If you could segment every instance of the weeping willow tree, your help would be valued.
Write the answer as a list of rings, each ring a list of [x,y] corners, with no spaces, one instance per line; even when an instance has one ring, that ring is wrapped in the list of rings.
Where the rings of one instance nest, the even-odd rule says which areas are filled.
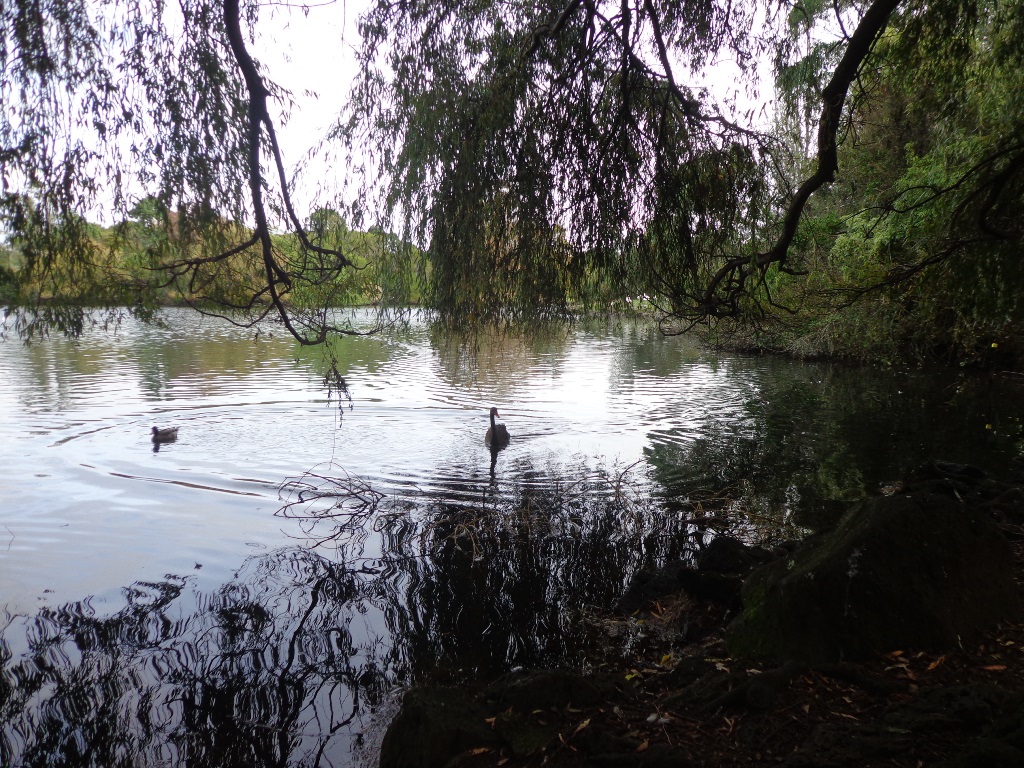
[[[648,295],[678,327],[717,317],[748,323],[789,312],[794,281],[806,287],[817,266],[806,248],[808,217],[832,205],[837,222],[828,232],[834,239],[855,210],[885,206],[885,216],[904,222],[932,205],[931,241],[881,270],[843,288],[847,295],[908,279],[979,246],[1020,247],[1021,123],[1015,107],[957,169],[944,165],[944,179],[909,181],[880,200],[852,191],[852,202],[822,195],[845,171],[883,79],[899,78],[906,94],[925,73],[933,103],[955,92],[954,82],[982,92],[984,71],[973,66],[979,56],[1023,50],[1019,3],[996,0],[875,0],[870,3],[701,0],[559,0],[492,2],[448,0],[439,3],[379,2],[363,17],[362,73],[348,114],[337,133],[353,144],[376,148],[372,175],[382,174],[381,199],[410,239],[425,244],[432,304],[453,324],[567,314],[629,296]],[[707,76],[707,67],[725,59],[737,64],[731,71],[745,98],[756,99],[754,88],[775,76],[800,131],[780,131],[781,121],[731,108],[732,84]],[[917,121],[941,120],[948,132],[970,133],[972,115],[958,114],[956,97],[939,110],[918,109]],[[1001,86],[996,100],[1020,101]]]
[[[286,112],[291,98],[271,82],[248,49],[261,13],[256,0],[141,0],[0,0],[0,230],[9,244],[9,266],[3,273],[9,324],[25,335],[55,327],[70,333],[81,331],[90,308],[124,306],[148,315],[159,289],[173,284],[203,308],[229,314],[233,321],[251,325],[267,318],[277,320],[302,344],[323,342],[331,332],[347,332],[331,320],[332,285],[352,264],[349,256],[310,237],[295,205],[272,111]],[[166,232],[160,247],[149,249],[143,277],[120,270],[86,220],[100,208],[124,219],[146,193],[155,201],[155,223]],[[290,231],[299,247],[284,249],[273,234]],[[313,294],[320,300],[315,304],[293,302],[292,296]]]
[[[482,3],[453,0],[439,4],[379,3],[363,18],[364,65],[350,120],[340,132],[353,141],[381,148],[380,162],[391,182],[385,197],[415,240],[429,243],[433,304],[448,318],[514,319],[539,313],[563,314],[610,299],[647,294],[671,316],[690,322],[713,316],[745,317],[758,312],[768,268],[787,269],[787,255],[805,202],[836,173],[836,139],[848,90],[898,2],[879,0],[862,15],[823,93],[816,169],[794,187],[781,168],[784,148],[770,133],[738,122],[714,88],[693,85],[706,67],[724,57],[738,62],[737,76],[756,82],[756,66],[789,45],[785,14],[773,3],[744,2],[572,1]]]
[[[382,304],[401,304],[415,287],[451,326],[561,317],[617,300],[644,295],[682,328],[712,317],[751,322],[790,310],[794,284],[811,284],[822,268],[806,245],[824,209],[834,207],[834,224],[820,225],[835,242],[854,229],[857,212],[882,211],[861,227],[872,236],[883,221],[892,242],[913,242],[880,270],[846,269],[860,254],[855,243],[825,266],[855,277],[841,286],[849,295],[915,277],[993,247],[1005,262],[1021,242],[1020,50],[1024,50],[1020,3],[1007,0],[905,0],[777,2],[773,0],[445,0],[436,3],[377,1],[361,17],[361,70],[334,135],[365,182],[345,214],[352,222],[373,221],[384,236],[379,263]],[[265,17],[257,0],[100,0],[0,0],[0,218],[18,267],[0,273],[24,329],[51,322],[74,331],[88,306],[129,304],[144,312],[153,306],[156,287],[171,281],[244,323],[276,316],[303,344],[323,341],[335,328],[329,308],[353,258],[307,230],[294,205],[272,111],[287,107],[287,97],[247,50]],[[87,214],[104,200],[125,214],[141,189],[155,197],[168,238],[149,252],[151,279],[119,273],[90,231]],[[896,181],[886,185],[838,185],[864,157],[851,150],[878,110],[879,94],[900,93],[912,120],[931,124],[913,162],[885,160]],[[772,74],[779,75],[789,107],[802,112],[797,134],[741,107]],[[282,249],[274,233],[291,232],[299,246]],[[732,61],[727,85],[710,67]],[[927,84],[927,97],[913,103],[917,86]]]

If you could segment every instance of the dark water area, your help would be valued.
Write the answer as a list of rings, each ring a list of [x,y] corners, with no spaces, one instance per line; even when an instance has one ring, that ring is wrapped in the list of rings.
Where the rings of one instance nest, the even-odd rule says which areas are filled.
[[[694,553],[722,529],[759,543],[799,537],[844,507],[931,458],[976,464],[999,477],[1024,448],[1024,389],[998,377],[943,370],[890,370],[712,353],[645,323],[608,322],[551,332],[533,339],[489,338],[472,351],[437,339],[423,323],[379,336],[345,338],[334,349],[348,395],[327,397],[321,356],[268,331],[257,336],[230,324],[172,310],[164,327],[126,323],[115,333],[90,332],[83,340],[0,343],[0,763],[5,766],[369,765],[402,687],[418,680],[485,678],[517,666],[581,665],[610,644],[600,620],[639,569]],[[510,446],[492,455],[482,440],[492,404],[513,433]],[[150,427],[179,427],[178,440],[153,446]]]

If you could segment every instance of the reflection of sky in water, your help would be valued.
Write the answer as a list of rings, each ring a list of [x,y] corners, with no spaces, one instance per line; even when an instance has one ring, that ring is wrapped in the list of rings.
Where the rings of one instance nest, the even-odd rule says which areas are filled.
[[[342,338],[334,349],[351,390],[352,408],[327,403],[318,352],[300,349],[283,337],[254,333],[180,310],[167,328],[128,323],[115,334],[91,333],[76,344],[57,338],[26,346],[10,341],[0,346],[0,462],[0,598],[14,611],[89,595],[116,603],[119,588],[140,579],[190,574],[200,586],[222,585],[248,555],[288,544],[300,532],[293,522],[275,517],[280,483],[329,461],[392,497],[424,495],[472,501],[528,476],[533,484],[567,466],[614,469],[647,460],[632,476],[674,485],[697,471],[725,482],[747,477],[766,487],[783,477],[781,494],[815,479],[820,468],[839,464],[844,494],[867,480],[892,479],[894,457],[939,455],[965,461],[964,448],[983,447],[1012,432],[1012,419],[986,411],[988,401],[955,402],[941,385],[926,393],[909,375],[699,353],[686,339],[662,337],[650,327],[585,328],[541,338],[488,340],[472,353],[434,345],[423,326],[392,336]],[[514,438],[497,459],[493,481],[483,439],[489,406],[497,405]],[[180,438],[154,454],[148,435],[152,424],[179,426]],[[988,397],[1005,409],[1016,400]]]
[[[395,684],[441,665],[487,673],[511,666],[571,663],[589,640],[581,606],[609,606],[638,567],[687,552],[698,540],[681,499],[702,491],[744,493],[735,528],[756,537],[779,535],[779,520],[853,497],[931,456],[983,463],[1009,456],[1020,432],[1021,397],[984,388],[951,398],[951,387],[928,376],[699,353],[684,339],[662,337],[651,327],[585,328],[547,339],[486,341],[471,355],[433,344],[423,327],[395,336],[341,339],[334,349],[353,402],[326,400],[317,352],[175,310],[171,329],[129,324],[116,335],[91,334],[77,345],[56,338],[31,346],[0,344],[0,586],[0,640],[11,654],[0,667],[7,680],[40,679],[45,691],[31,700],[32,685],[14,684],[9,730],[16,752],[52,730],[68,729],[69,739],[108,740],[98,714],[80,726],[75,707],[119,690],[116,706],[131,709],[144,696],[154,728],[140,728],[130,712],[120,719],[140,744],[121,763],[174,764],[164,745],[236,732],[240,749],[259,741],[244,724],[268,722],[301,703],[280,730],[297,736],[291,761],[325,748],[333,764],[349,764],[354,735]],[[365,481],[386,495],[385,511],[415,511],[380,517],[362,552],[304,548],[300,522],[277,517],[281,482],[310,470]],[[494,460],[482,442],[490,405],[498,405],[514,439]],[[601,476],[636,462],[634,485],[619,496]],[[154,425],[180,427],[180,439],[153,452],[148,430]],[[183,715],[181,701],[200,706],[198,722]]]
[[[92,594],[115,605],[119,588],[136,580],[190,573],[200,585],[222,584],[247,554],[287,543],[292,524],[274,517],[280,482],[330,460],[387,493],[449,493],[463,485],[472,498],[488,480],[490,457],[482,444],[490,404],[498,405],[514,439],[497,460],[496,481],[512,480],[522,466],[551,467],[570,461],[627,465],[641,458],[650,441],[684,441],[697,433],[714,402],[734,410],[742,398],[679,340],[656,340],[652,349],[671,346],[687,350],[671,364],[673,376],[652,373],[648,361],[613,336],[579,334],[530,343],[507,340],[470,356],[432,349],[422,327],[397,338],[345,339],[339,347],[340,366],[350,386],[354,406],[341,412],[327,404],[315,357],[303,357],[286,338],[260,336],[211,319],[175,311],[170,329],[128,323],[115,334],[91,333],[78,343],[53,338],[27,347],[11,341],[0,346],[0,361],[6,385],[0,393],[0,457],[6,468],[1,486],[0,596],[14,612]],[[148,431],[153,424],[179,426],[179,439],[153,453]]]

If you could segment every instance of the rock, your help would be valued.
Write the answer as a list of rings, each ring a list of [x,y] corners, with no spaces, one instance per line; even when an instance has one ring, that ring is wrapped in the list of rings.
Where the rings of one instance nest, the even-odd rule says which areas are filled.
[[[793,510],[792,524],[816,533],[833,529],[851,505],[851,501],[844,499],[808,499]]]
[[[630,614],[647,607],[653,602],[668,595],[678,594],[682,588],[679,582],[679,572],[693,569],[686,561],[679,560],[670,562],[657,569],[646,569],[636,574],[626,591],[615,607],[616,611],[626,614]]]
[[[814,537],[792,554],[753,571],[742,590],[743,612],[726,629],[727,644],[732,655],[820,662],[860,659],[900,648],[947,650],[1001,621],[1019,615],[1019,599],[1012,573],[1013,552],[991,517],[945,496],[912,494],[868,499],[852,507],[833,531]]]
[[[750,547],[732,536],[720,535],[713,538],[709,544],[697,555],[697,568],[702,571],[730,575],[745,575],[755,567],[770,561],[776,557],[773,553],[761,547]]]
[[[407,691],[399,713],[385,732],[380,751],[380,768],[441,768],[460,754],[475,748],[496,746],[499,740],[485,720],[486,715],[466,691],[446,688],[418,688]]]
[[[587,676],[566,670],[553,669],[533,671],[505,675],[488,686],[486,696],[500,711],[511,708],[523,711],[542,709],[556,709],[570,706],[579,707],[595,706],[616,693],[616,688],[600,677]]]
[[[968,500],[975,501],[984,496],[993,482],[983,470],[971,465],[938,460],[933,460],[910,471],[902,481],[903,491],[919,494],[929,494],[946,495],[959,500]]]
[[[705,573],[692,569],[681,569],[677,575],[679,585],[689,595],[698,600],[723,606],[735,611],[739,610],[741,606],[740,595],[743,581],[739,576],[714,573]]]
[[[542,725],[518,712],[507,711],[497,714],[494,718],[494,729],[496,734],[506,748],[511,757],[522,760],[529,757],[557,739],[558,735],[557,729],[549,725]]]
[[[617,611],[630,614],[647,607],[655,601],[684,591],[694,599],[734,609],[739,608],[739,592],[743,582],[739,577],[748,573],[756,566],[770,561],[777,556],[766,549],[749,546],[732,537],[722,535],[714,538],[696,557],[697,569],[685,560],[671,561],[656,569],[644,570],[637,574],[616,607]]]

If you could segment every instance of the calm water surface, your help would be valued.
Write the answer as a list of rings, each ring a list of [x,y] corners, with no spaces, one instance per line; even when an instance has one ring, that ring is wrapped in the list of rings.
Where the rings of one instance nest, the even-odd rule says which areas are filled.
[[[343,338],[334,348],[348,396],[327,398],[321,352],[301,349],[281,335],[248,331],[182,311],[168,311],[164,327],[127,322],[116,333],[90,332],[83,340],[0,343],[0,765],[348,765],[373,762],[373,746],[401,685],[428,675],[488,675],[515,665],[577,664],[597,640],[591,614],[612,604],[636,569],[691,552],[707,539],[707,517],[754,540],[799,536],[842,501],[858,498],[931,457],[981,464],[999,474],[1020,450],[1024,392],[993,379],[966,380],[946,374],[843,367],[702,352],[685,338],[666,338],[644,323],[604,323],[523,340],[489,339],[473,352],[438,341],[423,324],[380,336]],[[490,405],[498,406],[514,440],[495,456],[482,445]],[[179,440],[153,450],[151,426],[178,426]]]

